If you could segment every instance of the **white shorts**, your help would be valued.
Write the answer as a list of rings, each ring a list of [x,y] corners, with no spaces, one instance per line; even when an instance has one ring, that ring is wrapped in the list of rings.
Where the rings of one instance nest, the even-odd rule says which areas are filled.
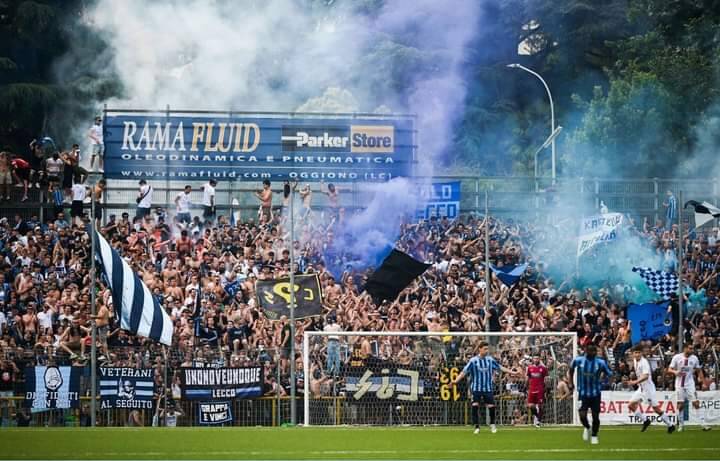
[[[656,397],[655,390],[645,390],[637,389],[630,399],[630,402],[643,402],[647,403],[652,406],[658,406],[659,402]]]
[[[677,401],[680,402],[687,400],[690,402],[698,401],[695,385],[693,384],[687,385],[681,386],[676,387],[677,397]]]

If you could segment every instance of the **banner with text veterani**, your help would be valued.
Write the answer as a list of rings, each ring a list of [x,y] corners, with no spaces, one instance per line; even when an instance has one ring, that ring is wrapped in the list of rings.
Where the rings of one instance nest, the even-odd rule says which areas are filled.
[[[169,113],[153,115],[108,111],[104,120],[105,176],[114,179],[155,179],[202,180],[212,176],[220,181],[250,180],[254,181],[291,179],[332,182],[351,181],[385,181],[398,176],[410,176],[414,159],[414,123],[412,118],[394,117],[334,117],[288,116],[284,117],[241,114],[194,115]]]
[[[100,409],[113,408],[152,409],[155,386],[154,379],[154,369],[143,369],[100,367],[98,377],[99,382],[100,404]]]
[[[182,398],[186,400],[225,400],[235,398],[254,398],[262,395],[263,379],[263,369],[260,365],[251,367],[227,368],[184,368],[180,369],[181,391]]]
[[[605,214],[588,217],[582,219],[580,225],[577,250],[577,256],[581,255],[599,243],[612,241],[617,238],[618,232],[624,216],[620,213],[605,213]]]
[[[628,403],[634,392],[603,391],[600,416],[601,424],[607,425],[620,424],[637,424],[641,423],[635,415],[628,410]],[[706,420],[708,424],[716,425],[720,424],[720,391],[698,392],[701,408],[705,413]],[[664,412],[666,412],[673,423],[677,423],[678,419],[677,402],[675,392],[669,392],[657,391],[656,395]],[[640,407],[644,414],[650,416],[654,423],[663,424],[659,419],[650,406],[641,402]],[[689,419],[685,424],[699,424],[697,411],[691,410],[689,414]]]

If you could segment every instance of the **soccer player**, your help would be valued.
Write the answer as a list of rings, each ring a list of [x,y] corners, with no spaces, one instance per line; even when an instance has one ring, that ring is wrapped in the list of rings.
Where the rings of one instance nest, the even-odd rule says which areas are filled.
[[[592,444],[599,444],[598,434],[600,423],[601,389],[601,374],[609,377],[613,374],[604,360],[597,357],[597,350],[595,344],[590,344],[586,347],[584,356],[579,356],[574,359],[569,371],[569,382],[572,390],[575,370],[578,370],[578,377],[577,382],[578,394],[581,401],[581,406],[579,410],[579,417],[584,428],[583,435],[583,440],[588,441],[589,438]],[[590,427],[587,416],[588,408],[591,412],[592,418],[592,434],[590,438]]]
[[[528,385],[527,406],[533,418],[533,423],[535,427],[540,427],[542,415],[542,409],[544,401],[545,383],[545,379],[548,375],[548,370],[541,362],[540,357],[538,353],[534,353],[532,357],[532,362],[527,368],[526,373]]]
[[[480,429],[479,422],[479,408],[481,403],[488,408],[490,417],[490,429],[492,433],[497,433],[496,422],[496,413],[493,390],[494,391],[493,379],[494,373],[498,370],[513,375],[518,375],[511,370],[500,365],[493,357],[488,354],[488,343],[483,341],[478,344],[477,355],[470,359],[461,372],[456,378],[452,384],[456,384],[466,376],[471,379],[472,401],[471,413],[473,422],[475,426],[474,434],[478,434]]]
[[[683,347],[683,352],[676,355],[672,358],[668,372],[675,375],[675,389],[677,393],[678,415],[679,422],[678,427],[678,431],[682,431],[684,426],[683,415],[685,400],[687,399],[698,412],[703,431],[709,431],[710,427],[706,424],[704,412],[700,408],[700,403],[697,397],[694,376],[697,370],[699,381],[703,380],[702,371],[698,357],[692,353],[693,347],[691,344],[686,342]]]
[[[641,432],[645,432],[652,422],[648,416],[643,414],[639,407],[640,401],[646,401],[666,425],[669,435],[675,431],[675,427],[663,411],[657,398],[655,392],[656,388],[652,380],[652,371],[649,363],[643,354],[643,348],[640,344],[633,348],[634,368],[636,379],[628,382],[631,385],[638,385],[637,390],[630,399],[628,407],[637,417],[644,420]]]

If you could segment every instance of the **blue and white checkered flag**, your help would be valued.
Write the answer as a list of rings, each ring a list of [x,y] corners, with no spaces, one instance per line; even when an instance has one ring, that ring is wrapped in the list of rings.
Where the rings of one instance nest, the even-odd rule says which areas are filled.
[[[670,299],[670,296],[678,292],[679,285],[677,276],[674,274],[645,267],[633,267],[632,271],[638,273],[644,280],[647,286],[661,297],[666,300]]]
[[[120,317],[120,327],[136,335],[150,338],[163,344],[170,346],[172,342],[173,324],[169,316],[159,304],[148,288],[128,264],[110,245],[100,233],[93,230],[96,234],[97,256],[112,294],[114,308]]]

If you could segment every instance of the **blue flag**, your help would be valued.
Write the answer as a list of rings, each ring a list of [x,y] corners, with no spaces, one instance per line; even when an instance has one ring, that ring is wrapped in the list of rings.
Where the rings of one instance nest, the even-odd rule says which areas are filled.
[[[507,286],[511,286],[518,281],[525,271],[528,265],[527,263],[520,265],[506,265],[502,267],[497,267],[490,265],[491,269],[500,280]]]
[[[631,322],[631,335],[632,343],[636,344],[641,341],[646,340],[653,340],[668,334],[671,330],[671,319],[667,311],[669,302],[661,303],[630,304],[627,311],[628,320]]]

